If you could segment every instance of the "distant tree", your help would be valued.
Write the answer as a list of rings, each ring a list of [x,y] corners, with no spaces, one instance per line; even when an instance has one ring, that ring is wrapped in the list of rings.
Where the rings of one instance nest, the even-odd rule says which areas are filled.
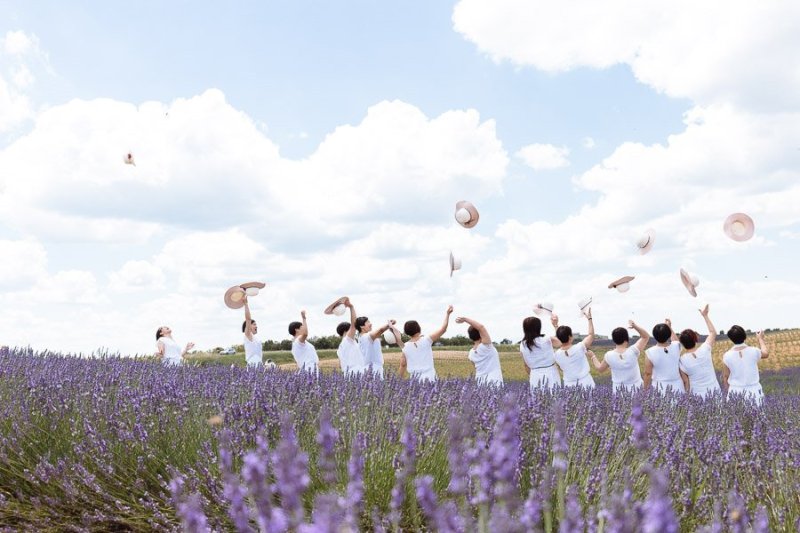
[[[513,341],[511,339],[505,338],[499,343],[502,345],[509,345],[513,344]]]

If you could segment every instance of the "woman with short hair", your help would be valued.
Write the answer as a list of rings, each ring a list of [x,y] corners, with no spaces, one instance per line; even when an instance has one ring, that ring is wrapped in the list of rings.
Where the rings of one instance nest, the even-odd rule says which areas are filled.
[[[685,393],[685,379],[681,376],[680,363],[680,343],[677,335],[672,328],[671,320],[667,318],[664,323],[657,324],[652,331],[653,337],[658,345],[648,348],[645,352],[644,388],[649,388],[652,384],[658,391],[665,391],[671,389],[676,392]]]
[[[404,323],[404,333],[411,338],[404,343],[396,334],[398,344],[402,350],[399,373],[401,377],[405,377],[407,371],[410,378],[414,378],[424,381],[435,381],[437,377],[434,365],[432,345],[446,332],[453,309],[451,304],[447,309],[443,325],[437,330],[427,336],[422,336],[420,324],[415,319]]]
[[[570,326],[559,326],[556,331],[556,338],[561,343],[561,347],[554,354],[556,362],[563,374],[563,386],[568,387],[580,386],[594,389],[595,384],[587,358],[588,351],[594,340],[595,333],[591,310],[583,314],[588,320],[588,335],[579,343],[573,346],[573,335]]]
[[[709,307],[707,304],[700,312],[704,319],[709,333],[704,343],[699,346],[699,334],[691,329],[682,330],[679,340],[685,351],[680,358],[680,369],[687,378],[688,382],[687,391],[700,396],[705,396],[721,390],[713,365],[712,356],[712,350],[716,340],[716,333],[714,326],[709,317]]]
[[[620,392],[626,389],[635,390],[642,386],[643,382],[639,365],[638,357],[649,341],[649,333],[630,319],[627,327],[635,330],[639,335],[639,339],[634,345],[630,347],[630,337],[626,328],[621,327],[615,328],[612,332],[612,339],[616,346],[614,350],[610,350],[606,353],[602,362],[592,353],[591,358],[594,366],[599,371],[611,370],[613,387],[614,392]]]
[[[763,331],[756,332],[760,350],[745,344],[747,333],[741,326],[733,325],[727,333],[728,337],[735,345],[723,355],[723,384],[729,398],[731,394],[742,394],[754,400],[759,404],[762,404],[763,394],[758,367],[758,361],[769,357],[769,350],[766,344]]]
[[[185,359],[186,353],[194,347],[194,343],[190,342],[182,349],[172,337],[172,331],[170,327],[166,326],[158,327],[156,334],[157,346],[156,358],[160,360],[167,365],[176,366],[182,364]]]
[[[366,366],[382,380],[384,377],[384,362],[380,338],[383,333],[388,330],[394,325],[395,321],[391,320],[381,327],[374,329],[372,324],[368,317],[362,316],[356,319],[355,324],[358,335],[358,343],[364,358]]]

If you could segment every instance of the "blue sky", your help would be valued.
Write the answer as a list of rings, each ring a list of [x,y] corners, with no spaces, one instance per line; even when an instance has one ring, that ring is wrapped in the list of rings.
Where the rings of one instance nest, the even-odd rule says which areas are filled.
[[[238,342],[233,318],[216,297],[241,276],[285,280],[260,302],[267,337],[278,338],[300,308],[316,309],[345,290],[383,315],[439,322],[437,309],[449,301],[509,338],[535,301],[548,298],[568,307],[578,294],[597,294],[607,328],[636,312],[651,321],[673,312],[699,327],[675,274],[681,265],[698,270],[715,291],[705,297],[726,309],[725,321],[760,319],[758,294],[798,295],[789,265],[797,255],[797,150],[768,144],[769,139],[795,140],[798,105],[790,84],[770,95],[758,87],[786,82],[780,60],[800,44],[783,23],[771,28],[764,20],[793,20],[795,9],[774,7],[770,17],[733,32],[748,4],[734,3],[724,16],[691,12],[664,15],[657,6],[628,10],[612,1],[601,14],[589,3],[577,18],[551,2],[236,2],[144,2],[122,9],[117,3],[2,2],[0,36],[6,35],[0,63],[7,100],[0,101],[0,159],[5,205],[16,207],[0,223],[0,241],[17,258],[8,269],[4,302],[16,302],[27,289],[36,294],[28,312],[6,317],[11,342],[77,350],[105,346],[131,352],[149,351],[150,330],[165,321],[206,347]],[[750,209],[759,216],[757,239],[737,247],[720,236],[721,221],[728,212]],[[452,202],[469,197],[481,208],[481,224],[470,233],[452,226]],[[656,226],[661,250],[644,258],[630,256],[629,242],[647,226]],[[599,279],[642,272],[641,293],[610,294]],[[439,278],[439,257],[453,248],[465,257],[460,279]],[[111,167],[103,158],[112,138],[119,153],[132,149],[140,159],[136,169]],[[560,161],[526,161],[519,151],[534,144],[563,153]],[[23,320],[43,305],[56,326],[43,336]],[[781,313],[787,300],[762,327],[796,325]],[[72,314],[94,324],[85,336],[73,334]],[[238,261],[235,244],[249,248]]]

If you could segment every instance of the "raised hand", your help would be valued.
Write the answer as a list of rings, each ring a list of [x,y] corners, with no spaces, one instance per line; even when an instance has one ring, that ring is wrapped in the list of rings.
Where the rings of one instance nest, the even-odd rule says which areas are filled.
[[[699,309],[699,311],[703,317],[707,317],[709,312],[709,304],[706,304],[704,308],[703,309]]]
[[[669,318],[665,318],[664,321],[664,323],[672,329],[672,324],[670,319]]]
[[[301,317],[304,321],[306,318],[306,311],[304,310],[302,310],[300,314],[301,314]]]
[[[465,322],[465,317],[457,317],[455,320],[456,323],[460,324]]]
[[[557,314],[553,313],[550,318],[551,323],[554,328],[557,328],[559,323],[559,319]]]
[[[193,348],[194,348],[195,344],[192,342],[188,342],[186,346],[186,350],[187,352]]]
[[[446,312],[449,316],[453,311],[453,306],[451,305],[449,305]]]
[[[631,318],[628,322],[628,328],[630,329],[634,329],[636,328],[636,324]]]

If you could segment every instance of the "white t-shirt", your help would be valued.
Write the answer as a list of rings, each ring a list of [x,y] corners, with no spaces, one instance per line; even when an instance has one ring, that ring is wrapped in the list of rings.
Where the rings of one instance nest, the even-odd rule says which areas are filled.
[[[527,366],[531,369],[538,369],[553,366],[556,362],[552,344],[551,338],[546,336],[535,339],[531,349],[524,341],[520,343],[520,352]]]
[[[628,347],[625,351],[621,353],[615,350],[608,351],[605,355],[604,359],[610,368],[612,376],[612,381],[615,389],[623,387],[639,387],[643,382],[640,369],[638,362],[638,358],[640,351],[635,345]]]
[[[402,350],[406,358],[408,371],[411,376],[421,380],[432,381],[436,381],[436,373],[433,359],[432,342],[429,337],[422,336],[415,342],[406,342]]]
[[[476,379],[479,383],[503,385],[503,377],[498,352],[494,345],[481,343],[475,348],[471,348],[468,355],[469,360],[474,363],[476,371]]]
[[[292,354],[299,369],[301,370],[317,372],[317,370],[319,359],[315,347],[309,342],[301,342],[295,338],[292,343]]]
[[[576,382],[590,375],[590,369],[587,357],[587,350],[582,341],[566,350],[562,348],[557,350],[554,355],[556,362],[562,371],[565,386],[570,382]]]
[[[694,353],[684,353],[680,359],[680,370],[687,374],[690,385],[689,392],[703,396],[710,392],[720,390],[720,388],[713,365],[711,348],[707,343],[703,343]]]
[[[364,360],[364,356],[360,348],[355,339],[347,335],[344,335],[337,350],[337,356],[339,359],[342,372],[347,375],[359,375],[364,372],[365,368]]]
[[[653,365],[653,381],[658,382],[681,382],[679,370],[680,364],[680,343],[677,341],[672,341],[668,347],[656,346],[651,347],[646,350],[646,356]]]
[[[261,342],[256,335],[252,335],[252,341],[248,339],[245,334],[243,343],[244,347],[246,361],[248,366],[253,367],[262,365],[263,346]]]
[[[728,381],[729,385],[733,387],[746,387],[760,384],[760,376],[758,367],[758,363],[762,357],[762,353],[758,348],[742,345],[735,346],[723,355],[723,362],[731,372]],[[737,348],[745,348],[737,351]]]
[[[182,349],[178,343],[170,337],[160,337],[159,340],[164,346],[164,352],[163,363],[167,365],[179,365],[183,363],[182,353]]]
[[[383,362],[383,358],[380,338],[373,339],[369,333],[364,333],[359,336],[358,341],[359,346],[363,355],[366,366],[376,373],[382,378],[384,374]]]

